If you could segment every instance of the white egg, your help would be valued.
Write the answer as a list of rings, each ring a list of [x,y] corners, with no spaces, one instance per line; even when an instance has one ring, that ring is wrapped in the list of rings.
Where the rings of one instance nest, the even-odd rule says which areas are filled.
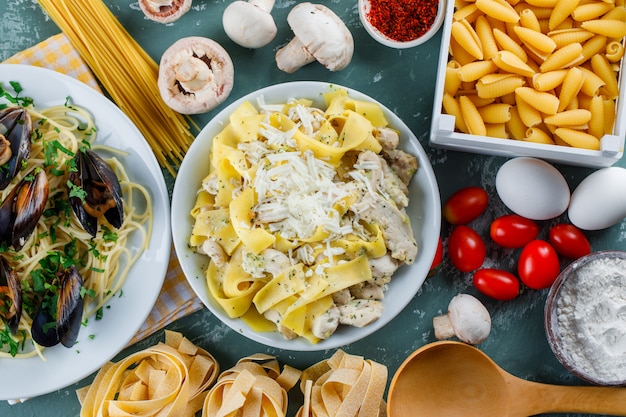
[[[554,166],[540,159],[528,157],[518,157],[505,162],[498,171],[496,178],[496,190],[501,200],[510,210],[519,215],[534,220],[545,220],[557,217],[566,211],[570,200],[570,192],[569,187],[564,177]]]
[[[581,181],[572,194],[568,214],[571,223],[581,229],[588,230],[598,230],[607,228],[621,222],[626,216],[626,169],[618,167],[609,167],[597,170]]]

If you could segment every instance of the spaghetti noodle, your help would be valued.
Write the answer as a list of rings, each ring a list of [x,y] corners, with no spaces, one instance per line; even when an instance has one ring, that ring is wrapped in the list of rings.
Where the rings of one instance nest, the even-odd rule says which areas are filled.
[[[72,263],[83,278],[84,311],[82,317],[83,323],[100,313],[104,305],[114,296],[119,293],[132,265],[142,254],[150,239],[152,224],[151,198],[148,191],[141,185],[131,181],[117,155],[121,152],[96,143],[97,130],[91,115],[87,110],[71,103],[67,103],[39,110],[31,106],[25,107],[31,116],[33,127],[30,156],[26,165],[7,188],[0,192],[2,202],[17,183],[26,175],[36,169],[43,169],[47,174],[50,192],[45,211],[20,251],[4,246],[0,251],[21,280],[23,309],[17,333],[12,335],[13,349],[7,352],[6,339],[0,343],[0,357],[31,357],[39,354],[43,360],[42,348],[33,342],[31,349],[32,323],[42,296],[36,292],[38,286],[51,284],[36,282],[44,269],[51,265]],[[85,231],[69,207],[68,173],[72,168],[71,160],[82,147],[88,147],[97,152],[114,155],[104,160],[111,166],[119,180],[124,200],[124,222],[117,230],[105,220],[100,220],[98,232],[94,238]]]
[[[153,149],[160,164],[173,175],[193,139],[188,120],[168,107],[161,99],[157,83],[158,75],[158,65],[129,34],[101,0],[92,0],[87,2],[68,0],[38,0],[39,4],[68,37],[81,56],[87,63],[105,89],[117,104],[137,126]]]

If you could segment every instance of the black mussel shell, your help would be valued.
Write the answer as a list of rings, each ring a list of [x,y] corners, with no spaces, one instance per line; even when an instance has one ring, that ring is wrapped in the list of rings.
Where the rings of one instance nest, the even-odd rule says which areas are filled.
[[[54,346],[58,344],[59,340],[56,329],[56,321],[49,311],[41,305],[34,316],[31,328],[31,335],[34,341],[41,346],[46,347]]]
[[[0,111],[0,131],[5,137],[9,141],[12,155],[9,161],[3,165],[0,171],[0,190],[7,188],[11,181],[17,174],[22,166],[22,161],[28,159],[30,152],[30,140],[32,132],[32,124],[30,116],[27,110],[22,107],[9,107]]]
[[[6,287],[8,291],[8,296],[12,304],[11,307],[8,311],[8,317],[5,317],[10,330],[14,335],[17,331],[22,312],[22,296],[21,283],[17,273],[9,264],[7,260],[0,254],[0,287]]]
[[[73,346],[77,339],[80,330],[84,304],[84,300],[81,294],[81,289],[83,285],[83,280],[76,268],[73,266],[65,270],[61,279],[57,308],[57,332],[60,341],[65,347],[69,347]]]
[[[118,179],[111,167],[94,151],[87,149],[76,154],[75,158],[77,171],[69,173],[69,181],[75,186],[85,191],[86,195],[84,200],[76,196],[70,197],[70,204],[79,221],[85,230],[92,236],[96,236],[98,217],[103,215],[113,227],[120,228],[123,222],[124,212],[122,190]]]
[[[46,347],[50,347],[60,343],[69,348],[75,344],[80,330],[83,311],[84,301],[81,295],[81,288],[83,284],[83,279],[74,266],[72,266],[59,273],[60,282],[59,283],[56,313],[56,321],[49,309],[43,302],[38,309],[32,324],[31,333],[34,341],[40,345]]]
[[[49,184],[45,171],[40,170],[37,172],[32,172],[25,176],[11,191],[7,196],[0,207],[0,243],[12,244],[15,250],[19,251],[33,231],[43,213],[48,200],[49,190]]]

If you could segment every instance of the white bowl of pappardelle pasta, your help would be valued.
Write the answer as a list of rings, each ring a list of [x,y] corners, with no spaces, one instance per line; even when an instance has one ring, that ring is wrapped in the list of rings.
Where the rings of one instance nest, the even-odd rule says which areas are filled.
[[[35,131],[43,134],[34,135],[31,147],[31,158],[26,165],[28,170],[43,161],[39,154],[43,140],[53,144],[59,158],[67,151],[65,139],[55,139],[54,128],[48,129],[47,124],[64,119],[68,122],[76,116],[77,130],[84,129],[82,123],[90,119],[96,125],[91,147],[110,163],[113,157],[119,161],[128,177],[128,181],[121,179],[125,202],[125,229],[130,219],[139,227],[124,239],[118,234],[118,248],[125,248],[133,257],[140,255],[131,266],[127,257],[118,258],[119,273],[130,267],[124,279],[116,281],[120,287],[104,291],[103,296],[113,296],[104,303],[101,319],[98,313],[83,317],[76,343],[70,348],[59,345],[43,349],[42,356],[28,356],[33,349],[30,340],[19,353],[27,356],[18,358],[0,352],[0,365],[3,377],[0,381],[0,400],[14,400],[42,395],[70,385],[90,375],[113,357],[127,345],[147,318],[161,289],[168,263],[171,244],[169,201],[164,179],[155,157],[142,135],[117,106],[86,84],[55,71],[32,66],[0,64],[0,81],[5,90],[14,95],[13,83],[19,83],[23,90],[19,96],[32,98],[34,102],[33,119]],[[51,247],[46,241],[56,227],[55,245],[63,241],[61,227],[76,233],[75,237],[83,242],[96,244],[100,237],[90,241],[71,224],[49,225],[54,214],[51,210],[39,219],[47,231],[37,230],[27,241],[23,250],[28,250],[28,255],[5,248],[2,254],[20,274],[21,263],[33,256],[37,264],[38,254],[48,254],[59,251],[59,247]],[[57,180],[50,179],[50,195],[49,200],[60,204],[63,191]],[[70,136],[71,125],[58,128],[59,134]],[[133,191],[132,200],[127,199],[129,187],[137,191],[135,184],[147,193]],[[8,350],[7,339],[3,337],[3,351]],[[39,123],[42,110],[48,119]],[[51,148],[46,158],[55,161]],[[93,309],[95,305],[86,299],[85,305]],[[93,271],[108,270],[93,265]],[[39,245],[35,248],[29,243],[31,239]],[[131,206],[135,210],[135,214],[127,214]],[[21,323],[28,319],[23,312]],[[101,293],[97,290],[88,297]],[[99,281],[92,275],[92,282]],[[28,278],[20,276],[26,282]]]
[[[440,229],[440,199],[436,179],[425,152],[412,132],[393,112],[359,92],[323,82],[293,82],[267,87],[249,94],[232,103],[205,126],[184,158],[175,183],[172,201],[172,227],[175,249],[186,277],[198,296],[213,314],[234,330],[255,341],[269,346],[296,351],[309,351],[336,348],[364,338],[387,324],[414,298],[427,275],[435,252]],[[235,195],[228,208],[233,212],[210,218],[211,227],[230,223],[233,229],[238,228],[234,238],[231,232],[222,234],[213,241],[234,242],[232,247],[225,246],[232,256],[226,255],[228,267],[216,267],[213,259],[220,260],[223,253],[213,252],[212,258],[198,252],[192,244],[197,245],[196,236],[200,234],[195,228],[198,209],[208,202],[202,200],[209,194],[199,193],[204,179],[209,176],[211,159],[224,172],[232,171],[233,164],[240,169],[245,169],[234,157],[241,153],[223,147],[235,136],[229,136],[235,131],[248,136],[249,142],[241,148],[248,150],[255,146],[256,126],[267,116],[259,113],[259,103],[265,103],[264,109],[282,109],[289,99],[297,99],[311,108],[327,109],[324,94],[347,94],[345,98],[373,107],[361,113],[375,113],[388,120],[388,126],[400,133],[398,149],[416,157],[419,166],[408,187],[409,205],[405,208],[412,227],[412,235],[419,249],[412,265],[403,265],[395,271],[385,290],[382,314],[378,319],[361,328],[342,325],[328,338],[322,339],[298,336],[290,340],[278,332],[275,323],[260,318],[258,310],[267,311],[267,297],[243,304],[227,296],[221,288],[228,287],[233,295],[232,281],[241,293],[241,299],[252,297],[262,292],[258,287],[244,294],[251,285],[250,260],[255,261],[249,254],[236,255],[241,248],[256,245],[267,261],[267,249],[278,249],[290,259],[287,267],[296,267],[293,271],[297,279],[309,288],[315,285],[327,285],[318,280],[319,273],[300,274],[297,267],[303,262],[291,262],[296,256],[297,249],[289,246],[295,241],[280,237],[274,238],[265,230],[251,227],[250,213],[255,193],[260,193],[260,186],[255,185],[255,191],[249,192],[252,188],[241,187],[244,191],[232,193],[231,180],[221,181],[231,196]],[[295,285],[284,285],[289,296],[281,298],[283,314],[297,297],[317,317],[329,307],[329,298],[310,294],[312,299],[324,299],[317,303],[308,303]],[[315,201],[290,191],[274,207],[268,206],[262,217],[279,213],[285,206],[298,205],[298,201]],[[350,279],[363,272],[362,258],[357,262],[341,262],[341,253],[337,253],[337,265],[347,265],[340,274]],[[276,178],[297,183],[302,176],[296,170]],[[281,276],[278,272],[270,272],[268,267],[260,277],[267,283],[270,277]],[[294,133],[285,120],[279,124],[300,140],[304,134]],[[278,290],[279,285],[271,286],[265,285],[262,291]],[[255,180],[264,173],[254,171],[255,184],[264,184]],[[317,209],[312,203],[304,212],[311,213]],[[272,116],[271,123],[276,124],[282,117]],[[233,308],[232,316],[226,313],[224,306]],[[318,166],[319,160],[313,159],[308,166]],[[285,260],[285,255],[275,257],[277,262]],[[338,160],[334,151],[329,160]],[[248,234],[256,234],[253,240],[248,240]],[[246,236],[239,238],[241,229]],[[335,271],[327,274],[337,277]],[[337,242],[327,241],[329,246]],[[288,274],[282,274],[283,282]],[[331,271],[330,266],[322,271]],[[214,207],[214,201],[207,204]],[[272,262],[265,262],[266,268]],[[284,158],[276,155],[271,158]]]
[[[502,0],[481,0],[458,9],[453,1],[448,4],[443,30],[430,138],[430,145],[450,149],[511,157],[518,156],[538,157],[558,163],[591,167],[604,167],[612,165],[622,157],[626,132],[626,77],[623,73],[626,8],[613,4],[582,5],[572,1],[568,11],[561,5],[555,11],[550,7],[538,8],[523,0],[512,6]]]

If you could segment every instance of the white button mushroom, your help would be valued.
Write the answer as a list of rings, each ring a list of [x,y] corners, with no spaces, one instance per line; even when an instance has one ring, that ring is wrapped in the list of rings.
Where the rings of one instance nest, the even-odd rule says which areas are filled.
[[[316,60],[331,71],[338,71],[344,69],[351,61],[354,49],[354,43],[352,35],[342,20],[331,10],[323,5],[305,2],[297,5],[289,12],[287,20],[295,36],[287,45],[277,51],[276,56],[276,61],[278,68],[287,73],[292,73],[302,67]]]
[[[145,16],[150,19],[164,24],[173,22],[179,19],[183,15],[189,11],[192,4],[192,0],[138,0],[138,3]]]
[[[438,316],[433,319],[433,323],[436,340],[442,340],[447,339],[455,336],[464,342],[474,345],[479,344],[486,340],[490,332],[491,326],[491,320],[489,312],[483,304],[476,298],[468,294],[459,294],[450,301],[447,314]]]
[[[161,57],[158,80],[158,85],[161,96],[165,103],[174,110],[183,114],[195,114],[207,112],[222,103],[228,96],[232,89],[234,81],[234,67],[231,59],[226,50],[216,42],[208,38],[193,36],[180,39],[169,47]]]
[[[234,42],[243,47],[255,49],[265,46],[273,40],[277,32],[277,28],[273,18],[270,13],[274,4],[274,0],[252,0],[246,1],[240,0],[236,0],[225,8],[222,18],[223,27],[228,37]]]

